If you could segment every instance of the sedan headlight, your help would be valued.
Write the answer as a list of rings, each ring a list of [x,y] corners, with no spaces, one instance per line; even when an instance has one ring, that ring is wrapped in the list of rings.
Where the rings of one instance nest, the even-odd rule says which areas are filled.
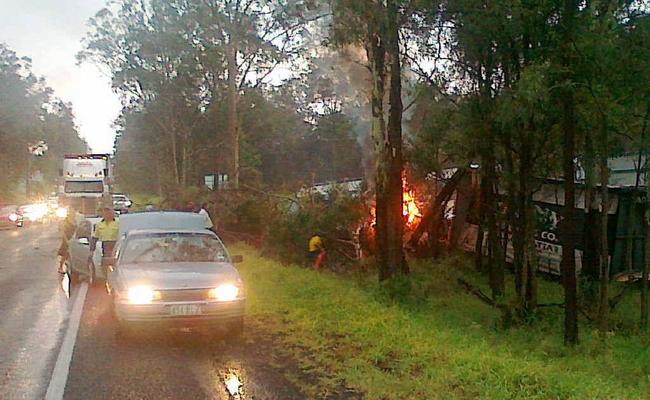
[[[230,283],[226,283],[219,286],[215,288],[210,291],[210,297],[219,301],[232,301],[236,299],[239,293],[239,287]]]
[[[68,213],[68,212],[67,208],[63,207],[58,207],[60,208],[57,208],[55,213],[58,218],[66,218]]]
[[[136,286],[128,289],[127,297],[130,303],[135,304],[148,304],[155,300],[159,299],[160,296],[158,292],[155,291],[149,287],[145,286]]]

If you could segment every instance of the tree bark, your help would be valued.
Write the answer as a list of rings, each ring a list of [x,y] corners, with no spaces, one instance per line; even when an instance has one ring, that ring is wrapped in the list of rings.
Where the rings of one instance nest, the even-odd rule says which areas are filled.
[[[584,249],[582,261],[582,266],[581,277],[584,283],[583,288],[585,294],[595,305],[596,301],[595,288],[595,282],[598,281],[600,273],[598,268],[600,257],[600,251],[598,221],[598,205],[596,192],[595,163],[595,151],[591,132],[587,131],[585,134],[585,155],[584,160],[585,182],[585,205],[584,209],[585,217],[585,221],[583,229],[584,235]]]
[[[649,174],[646,158],[646,171],[645,175],[646,189],[646,199],[645,232],[645,258],[642,273],[642,283],[640,298],[640,327],[642,331],[646,331],[648,328],[648,283],[650,267],[650,217],[648,207],[648,199],[650,199],[650,179],[650,172]]]
[[[180,182],[180,179],[178,165],[178,150],[176,132],[174,128],[174,123],[169,131],[171,139],[172,151],[172,158],[174,178],[174,182],[177,186]]]
[[[642,273],[641,291],[640,298],[640,329],[645,332],[648,328],[648,282],[650,267],[650,180],[650,166],[648,163],[648,156],[650,152],[646,143],[646,132],[648,120],[650,116],[650,104],[648,104],[645,116],[641,134],[642,145],[644,150],[645,184],[646,188],[645,217],[645,256]]]
[[[228,104],[228,112],[227,116],[228,126],[228,137],[230,138],[231,148],[230,184],[232,188],[238,189],[240,168],[239,161],[239,131],[237,114],[238,98],[238,94],[237,73],[238,69],[237,62],[237,36],[234,25],[233,18],[231,15],[229,38],[227,49],[227,64],[228,78],[227,76],[228,90],[227,98]]]
[[[566,72],[564,85],[567,86],[561,92],[561,103],[563,111],[562,127],[563,133],[563,164],[564,186],[564,200],[562,230],[563,249],[561,263],[561,269],[565,301],[564,330],[564,342],[568,345],[575,345],[579,342],[578,329],[577,284],[575,260],[575,177],[574,159],[575,155],[575,131],[576,127],[575,114],[575,101],[573,88],[572,55],[573,28],[577,4],[575,0],[565,0],[562,21],[564,32],[561,58],[562,66]]]
[[[389,271],[387,250],[388,244],[388,234],[387,201],[386,194],[388,190],[385,176],[387,168],[385,157],[385,144],[387,140],[384,113],[384,105],[386,70],[385,59],[386,53],[385,44],[377,31],[378,27],[369,26],[366,50],[372,77],[371,105],[372,109],[372,137],[376,158],[375,194],[376,199],[375,212],[375,237],[376,259],[379,271],[379,280],[382,281],[390,277]]]
[[[501,233],[500,226],[497,215],[499,211],[497,205],[498,186],[496,176],[496,161],[493,154],[488,153],[485,158],[485,176],[487,189],[485,202],[486,208],[486,220],[488,239],[488,260],[489,282],[493,298],[496,299],[503,296],[505,292],[505,275],[503,261],[503,254],[500,237]],[[493,127],[488,126],[488,143],[494,143],[493,137]]]
[[[609,296],[609,278],[608,235],[608,210],[609,206],[608,185],[609,181],[608,156],[608,149],[607,120],[603,115],[601,130],[601,152],[599,165],[600,171],[601,201],[600,245],[600,258],[599,262],[600,272],[599,301],[598,323],[601,333],[607,332],[608,328]],[[630,213],[634,210],[630,209]]]
[[[455,205],[455,216],[452,222],[451,234],[449,240],[449,249],[454,250],[457,248],[461,235],[465,228],[465,224],[469,213],[472,193],[471,178],[470,174],[465,174],[463,178],[460,181],[456,191],[457,193]]]
[[[401,68],[399,34],[399,15],[396,0],[387,0],[388,46],[387,51],[391,64],[390,68],[389,117],[387,131],[387,142],[384,149],[385,163],[388,168],[385,173],[386,183],[386,215],[388,224],[386,231],[387,235],[386,264],[388,277],[408,273],[408,267],[406,263],[403,248],[403,229],[404,225],[403,208],[403,185],[402,174],[403,168],[402,145],[402,120],[403,106],[401,96],[402,87],[401,82]]]

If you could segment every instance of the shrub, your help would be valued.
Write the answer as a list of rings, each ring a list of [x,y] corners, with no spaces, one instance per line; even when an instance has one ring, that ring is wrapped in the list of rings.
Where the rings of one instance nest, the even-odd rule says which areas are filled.
[[[321,199],[305,198],[300,201],[296,207],[292,207],[289,211],[278,213],[269,226],[266,243],[266,248],[283,262],[303,264],[307,261],[307,244],[310,237],[316,233],[322,237],[325,247],[328,252],[328,265],[341,265],[346,263],[347,258],[343,253],[353,256],[353,246],[344,242],[353,240],[354,233],[361,223],[364,210],[364,206],[360,200],[344,196],[339,196],[327,202]]]

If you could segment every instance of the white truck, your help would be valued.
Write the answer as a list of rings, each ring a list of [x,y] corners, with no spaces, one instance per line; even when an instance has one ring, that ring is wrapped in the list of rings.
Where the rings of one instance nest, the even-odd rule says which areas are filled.
[[[97,215],[101,207],[106,206],[112,207],[111,191],[112,179],[112,171],[110,154],[69,154],[64,156],[61,173],[63,181],[63,189],[61,194],[67,207],[72,207],[86,216]]]

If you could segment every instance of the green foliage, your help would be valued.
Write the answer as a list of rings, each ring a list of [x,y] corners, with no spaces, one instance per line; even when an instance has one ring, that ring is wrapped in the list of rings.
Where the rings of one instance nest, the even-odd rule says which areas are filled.
[[[507,330],[497,329],[498,312],[478,301],[455,284],[456,277],[462,275],[473,282],[482,278],[471,273],[466,258],[454,257],[435,263],[417,263],[412,266],[411,286],[412,298],[405,289],[401,299],[394,301],[384,295],[371,276],[357,281],[344,276],[307,270],[260,257],[257,252],[247,247],[235,246],[233,252],[245,255],[241,270],[248,294],[247,319],[263,319],[265,327],[278,334],[282,351],[295,358],[300,368],[321,375],[316,382],[299,382],[314,399],[323,397],[335,387],[342,386],[356,390],[368,399],[467,399],[472,398],[507,399],[605,399],[614,398],[645,399],[649,390],[650,358],[647,336],[613,334],[602,339],[586,325],[582,343],[574,349],[566,349],[556,333],[563,322],[560,309],[546,309],[534,325],[523,325]],[[555,302],[563,296],[557,283],[539,282],[542,302]],[[626,310],[634,310],[633,300],[621,306]]]
[[[327,264],[332,265],[342,264],[347,260],[336,251],[343,246],[338,240],[351,240],[354,228],[358,226],[364,215],[364,207],[360,200],[340,195],[328,201],[308,198],[304,198],[287,212],[277,214],[268,228],[266,247],[281,260],[288,263],[304,264],[307,259],[307,244],[313,234],[318,234],[322,237],[327,253]],[[348,254],[351,248],[347,248]]]
[[[118,121],[118,136],[115,144],[119,183],[126,189],[162,193],[167,187],[200,185],[205,174],[232,173],[233,146],[230,131],[228,97],[228,54],[235,52],[234,78],[239,138],[240,180],[250,185],[298,184],[312,179],[304,165],[310,162],[311,155],[303,156],[306,148],[314,142],[308,134],[318,123],[307,125],[299,111],[312,98],[304,98],[297,81],[270,84],[272,72],[282,64],[296,67],[293,79],[301,76],[308,22],[319,18],[314,0],[286,1],[280,0],[208,1],[155,0],[146,5],[138,0],[119,0],[115,6],[101,10],[89,23],[90,28],[78,59],[99,64],[112,72],[114,89],[129,101]],[[333,158],[333,175],[344,173],[335,168],[338,162]],[[327,175],[330,165],[322,175]]]
[[[40,171],[43,175],[44,185],[35,184],[33,188],[35,193],[43,195],[54,190],[54,183],[59,174],[63,155],[67,153],[85,152],[87,146],[79,136],[75,126],[71,106],[54,97],[51,89],[47,87],[44,80],[34,75],[31,70],[31,61],[27,58],[20,58],[6,45],[0,44],[0,170],[0,203],[11,200],[17,200],[20,195],[15,193],[17,184],[24,181],[31,161],[31,172]],[[50,149],[43,157],[32,156],[28,151],[28,146],[45,139]]]

